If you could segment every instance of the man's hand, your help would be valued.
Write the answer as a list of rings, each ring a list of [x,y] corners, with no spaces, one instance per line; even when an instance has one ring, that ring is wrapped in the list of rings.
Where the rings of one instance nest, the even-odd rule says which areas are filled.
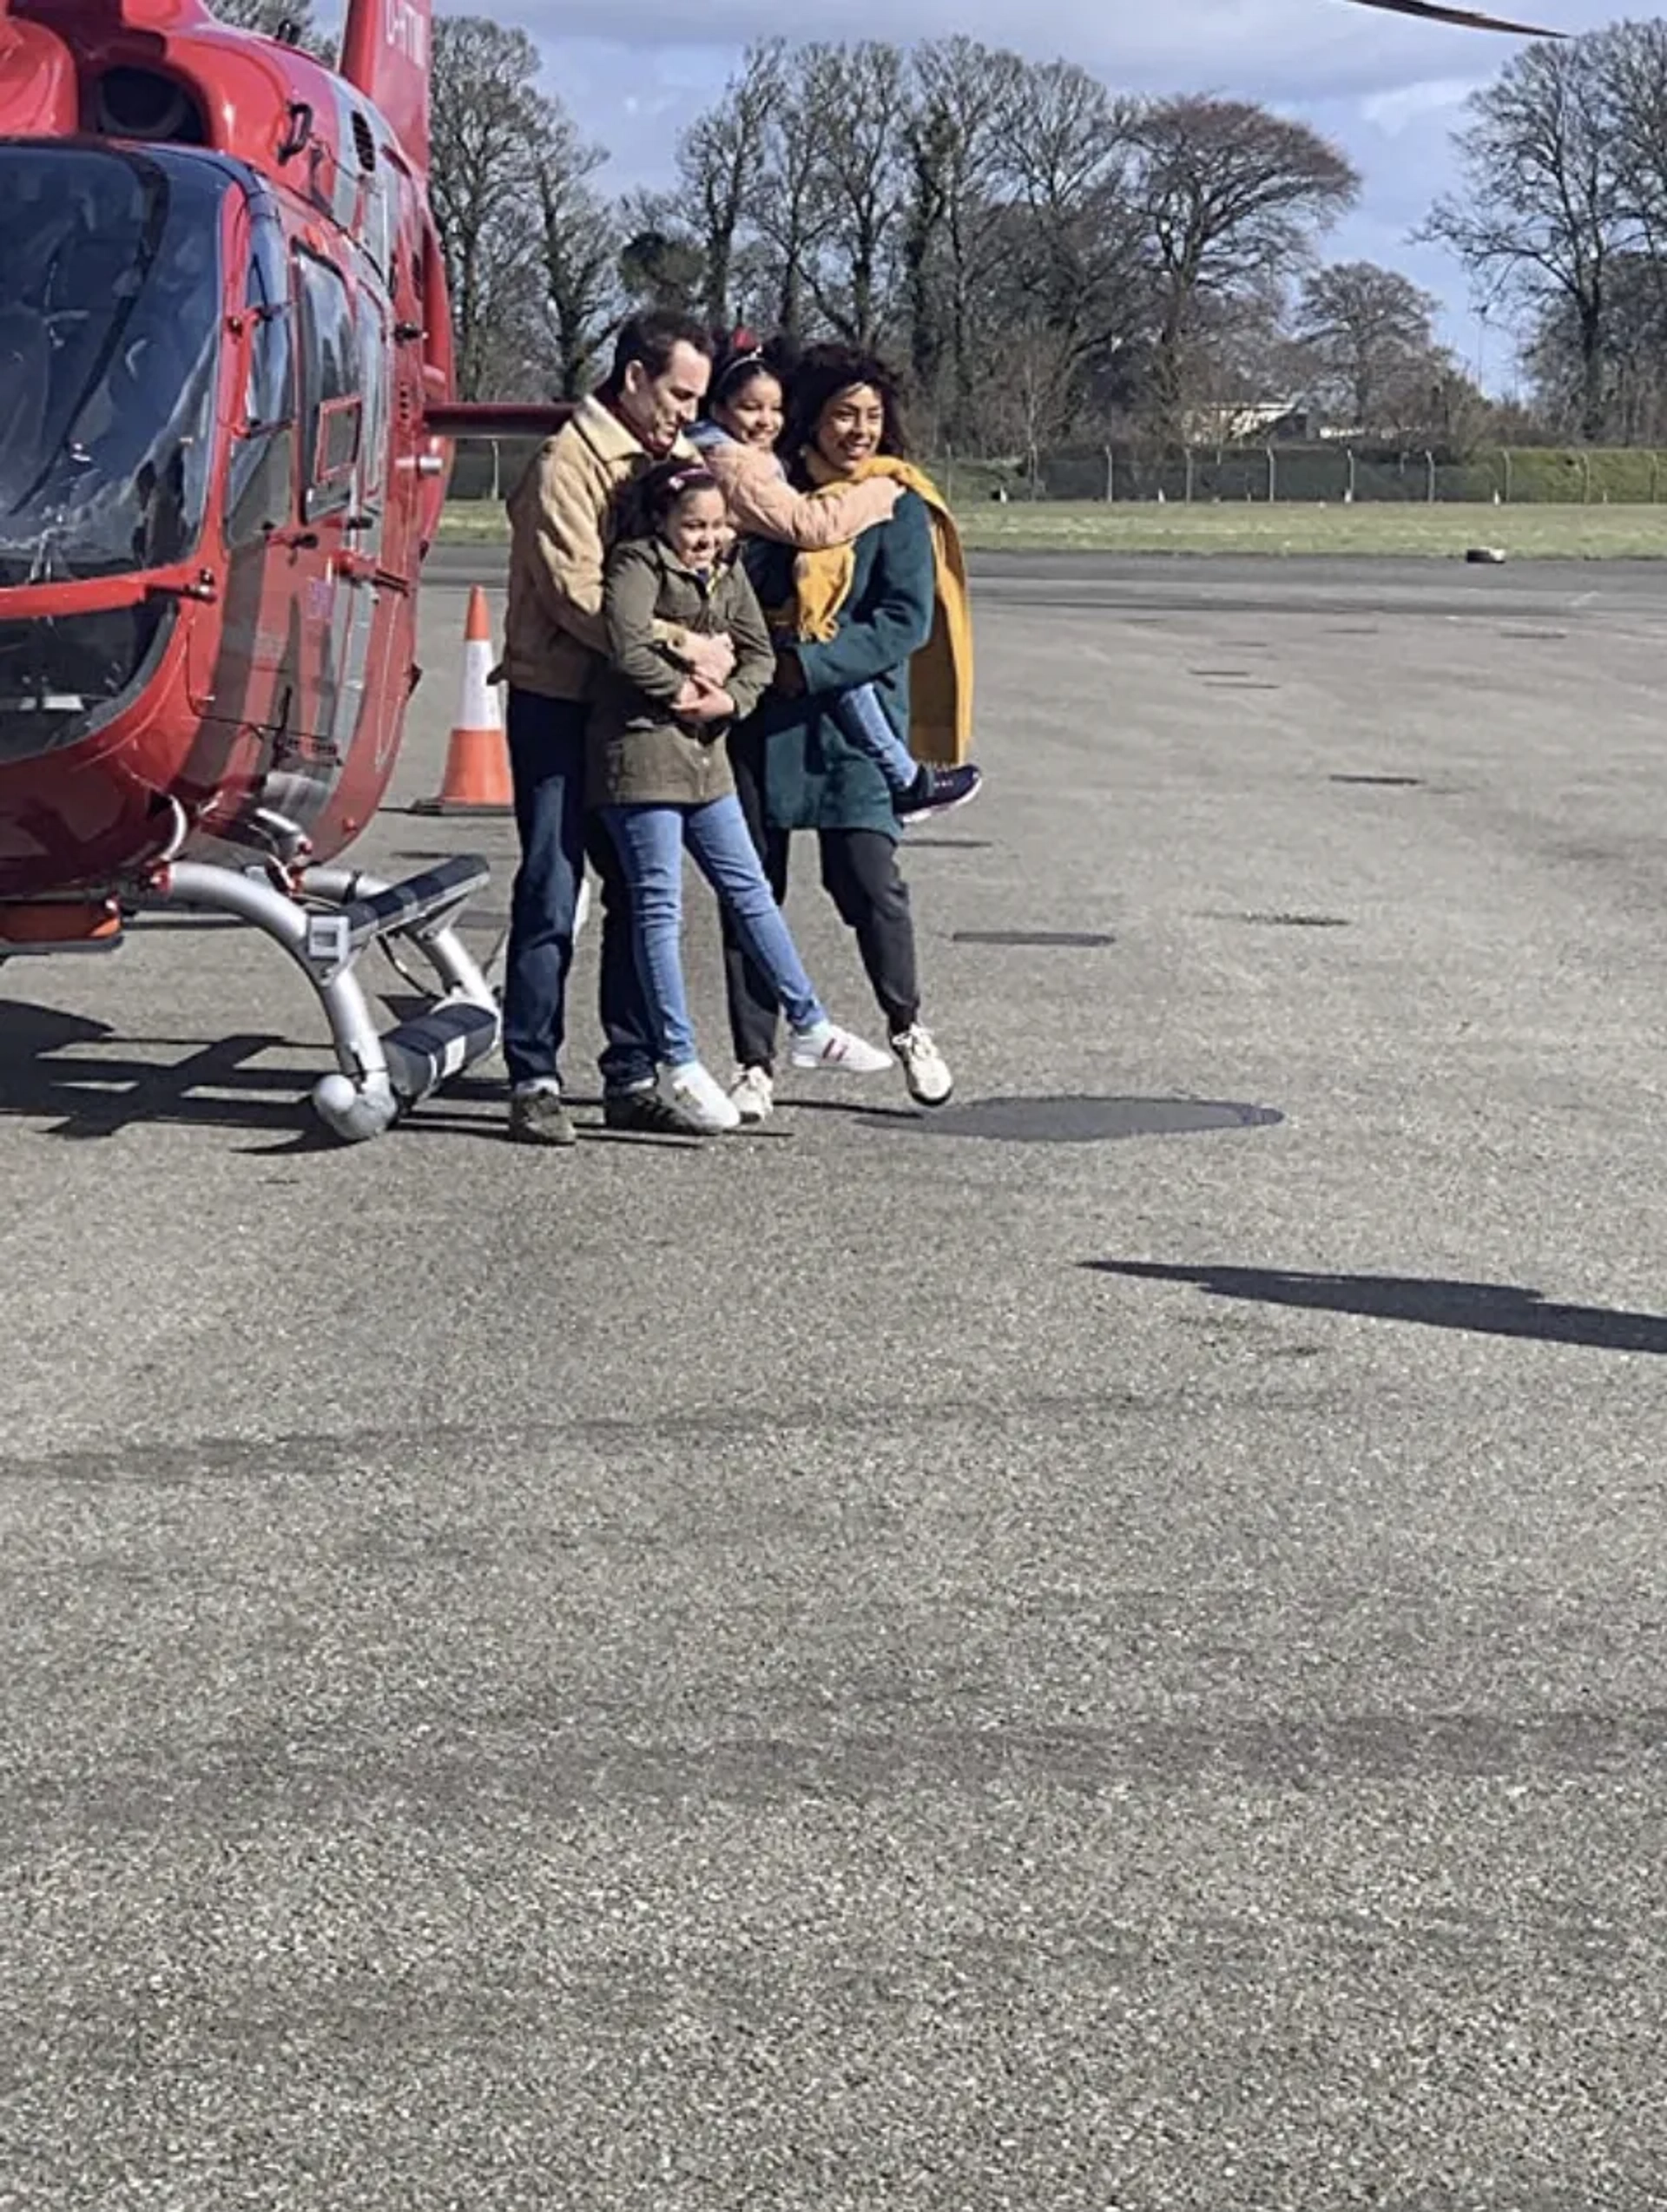
[[[705,686],[721,689],[734,671],[737,655],[732,641],[726,632],[710,635],[689,635],[682,655],[695,678]]]
[[[735,718],[736,711],[735,701],[726,689],[717,688],[697,690],[692,706],[679,710],[684,719],[697,725],[704,725]]]

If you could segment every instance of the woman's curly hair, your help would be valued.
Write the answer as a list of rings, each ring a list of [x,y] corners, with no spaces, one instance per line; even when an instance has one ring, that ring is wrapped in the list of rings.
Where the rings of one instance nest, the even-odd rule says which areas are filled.
[[[810,444],[825,410],[841,393],[861,385],[872,388],[881,398],[885,415],[879,451],[899,458],[908,458],[909,444],[902,376],[888,362],[865,349],[843,344],[822,343],[805,350],[787,385],[786,418],[780,450],[791,459]]]

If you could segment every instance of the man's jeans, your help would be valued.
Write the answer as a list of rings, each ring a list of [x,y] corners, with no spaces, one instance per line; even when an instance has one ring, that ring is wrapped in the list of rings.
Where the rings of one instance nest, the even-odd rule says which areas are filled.
[[[585,817],[585,728],[590,709],[584,702],[552,699],[512,688],[508,700],[507,734],[521,862],[514,884],[504,1001],[504,1053],[512,1085],[558,1077],[577,903],[587,855],[598,872],[603,892],[598,1011],[608,1042],[599,1061],[604,1088],[612,1093],[652,1083],[656,1070],[649,1023],[637,970],[625,879],[613,842],[596,819]]]
[[[764,873],[737,799],[729,794],[698,806],[644,805],[605,807],[602,813],[616,841],[628,875],[636,924],[638,953],[661,1056],[669,1067],[684,1066],[698,1059],[681,960],[682,893],[685,846],[714,891],[794,1030],[804,1030],[827,1019]]]

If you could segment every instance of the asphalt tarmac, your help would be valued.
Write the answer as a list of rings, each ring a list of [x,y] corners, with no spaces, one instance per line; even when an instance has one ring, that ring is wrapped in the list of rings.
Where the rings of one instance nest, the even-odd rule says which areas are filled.
[[[906,841],[932,1024],[959,1075],[955,1104],[922,1117],[899,1083],[794,1079],[765,1133],[692,1144],[587,1137],[549,1156],[506,1145],[496,1063],[370,1147],[317,1149],[303,1097],[326,1061],[317,1010],[281,956],[233,928],[149,925],[118,955],[0,971],[0,1242],[9,1340],[0,1370],[0,2205],[8,2212],[1572,2212],[1667,2203],[1667,1333],[1662,571],[1623,566],[980,562],[980,800]],[[478,850],[495,865],[471,941],[499,938],[513,853],[508,826],[403,812],[435,787],[456,696],[467,559],[448,550],[425,596],[425,675],[391,804],[358,849],[368,866]],[[860,970],[803,853],[789,911],[834,1011],[873,1027]],[[725,1065],[710,908],[691,894],[690,953],[702,1034]],[[570,1085],[594,1098],[594,936],[577,972]]]

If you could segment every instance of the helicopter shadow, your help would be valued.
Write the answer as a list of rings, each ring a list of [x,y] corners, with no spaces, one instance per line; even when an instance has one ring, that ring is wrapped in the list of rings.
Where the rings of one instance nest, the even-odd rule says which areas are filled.
[[[48,1122],[45,1136],[73,1142],[109,1139],[133,1127],[166,1125],[247,1132],[275,1142],[240,1148],[250,1153],[293,1155],[342,1149],[313,1116],[306,1099],[320,1068],[251,1065],[269,1051],[302,1051],[293,1038],[268,1032],[237,1034],[204,1044],[200,1039],[120,1037],[109,1024],[29,1002],[0,999],[0,1114]],[[448,1103],[497,1096],[500,1086],[459,1077],[446,1088]],[[170,1051],[184,1057],[167,1059],[149,1056]]]

